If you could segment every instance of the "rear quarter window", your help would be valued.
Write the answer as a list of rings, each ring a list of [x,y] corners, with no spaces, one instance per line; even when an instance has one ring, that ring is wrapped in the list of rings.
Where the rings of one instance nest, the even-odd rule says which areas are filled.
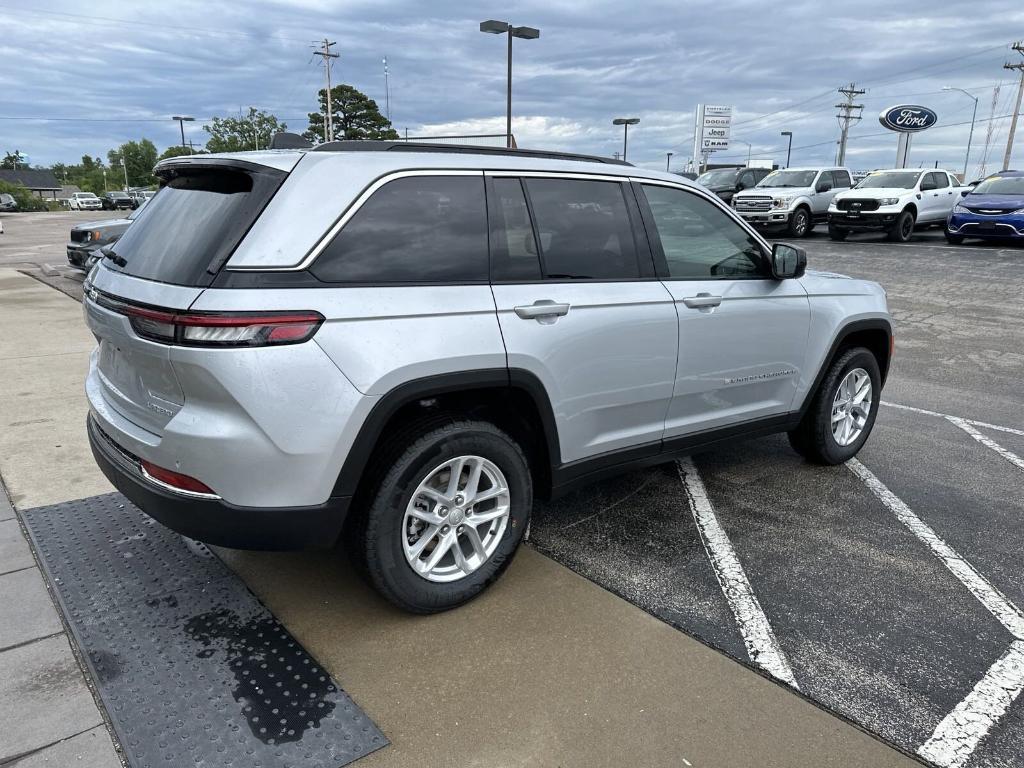
[[[484,182],[481,175],[415,176],[390,181],[375,192],[356,212],[315,260],[309,271],[323,282],[356,284],[484,282],[488,280],[488,248]]]

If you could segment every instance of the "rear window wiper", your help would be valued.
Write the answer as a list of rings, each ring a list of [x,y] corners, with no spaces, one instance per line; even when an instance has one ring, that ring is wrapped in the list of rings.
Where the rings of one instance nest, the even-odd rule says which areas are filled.
[[[101,249],[101,253],[103,254],[103,258],[111,260],[116,265],[123,268],[127,265],[127,259],[116,254],[113,250]]]

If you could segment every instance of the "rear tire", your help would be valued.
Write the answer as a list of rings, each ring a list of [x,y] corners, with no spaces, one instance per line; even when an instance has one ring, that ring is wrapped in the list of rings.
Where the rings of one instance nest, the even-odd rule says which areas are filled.
[[[381,595],[400,608],[413,613],[427,614],[445,611],[468,602],[497,580],[510,562],[523,537],[532,512],[532,482],[528,463],[517,442],[493,425],[483,421],[456,421],[437,426],[436,421],[401,444],[379,454],[382,475],[369,502],[348,532],[346,544],[358,568]],[[470,481],[475,466],[480,466],[478,485],[481,497],[505,487],[506,493],[472,504]],[[429,568],[433,554],[443,549],[445,553]],[[459,467],[458,480],[451,486],[454,469]],[[441,495],[452,495],[449,501],[439,500]]]
[[[831,239],[837,241],[845,241],[849,233],[849,230],[829,224],[828,229],[828,234]]]
[[[909,241],[913,233],[915,222],[914,214],[910,211],[905,210],[898,216],[894,225],[888,232],[888,237],[890,241],[905,243]]]
[[[875,422],[881,394],[881,378],[877,360],[870,351],[862,347],[854,347],[843,352],[832,363],[817,390],[806,413],[797,428],[788,433],[789,441],[794,450],[812,463],[834,465],[847,461],[858,453],[868,438]],[[866,396],[871,399],[867,406],[863,407],[864,398],[855,400],[866,380],[869,385]],[[844,434],[842,430],[846,414],[852,414],[850,432]],[[846,397],[850,391],[855,397]],[[851,389],[844,390],[848,383]]]

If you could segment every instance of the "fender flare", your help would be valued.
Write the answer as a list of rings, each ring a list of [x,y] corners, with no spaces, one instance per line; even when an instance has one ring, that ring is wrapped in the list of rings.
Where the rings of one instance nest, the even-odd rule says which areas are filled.
[[[880,365],[881,382],[884,386],[888,373],[891,360],[892,326],[888,319],[880,318],[868,318],[850,322],[840,328],[832,342],[814,379],[806,394],[798,412],[800,419],[804,416],[812,401],[827,371],[836,357],[838,351],[844,342],[852,333],[868,330],[883,330],[889,340],[884,365]]]
[[[492,368],[442,374],[412,380],[399,385],[380,397],[363,422],[341,468],[332,493],[332,497],[349,497],[355,495],[367,464],[388,421],[403,407],[415,401],[452,393],[482,389],[522,390],[532,399],[539,415],[551,463],[556,464],[561,457],[557,428],[550,399],[544,386],[536,375],[523,369]]]

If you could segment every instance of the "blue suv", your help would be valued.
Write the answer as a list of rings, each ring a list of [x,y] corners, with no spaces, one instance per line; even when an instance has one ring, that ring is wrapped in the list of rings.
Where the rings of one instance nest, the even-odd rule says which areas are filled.
[[[986,239],[1018,239],[1024,241],[1024,171],[1004,171],[988,177],[980,183],[955,206],[947,220],[945,234],[947,241],[953,244],[961,244],[966,237]]]

